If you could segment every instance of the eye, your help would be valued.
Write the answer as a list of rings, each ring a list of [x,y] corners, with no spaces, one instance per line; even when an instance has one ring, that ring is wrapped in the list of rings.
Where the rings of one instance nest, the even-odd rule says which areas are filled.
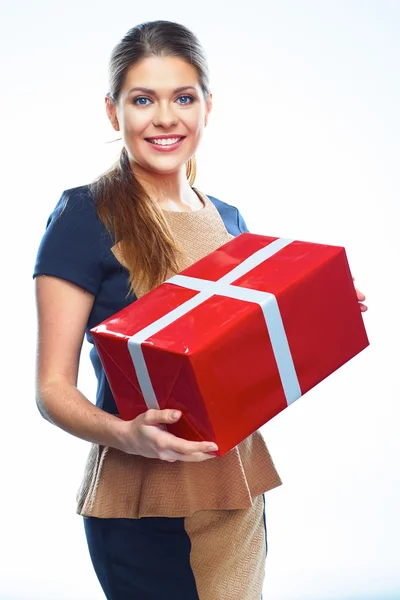
[[[148,105],[147,102],[150,102],[149,98],[143,97],[137,97],[133,99],[133,104],[139,106],[146,106]]]
[[[178,103],[182,105],[186,105],[191,104],[194,100],[193,96],[189,95],[183,95],[178,97]],[[181,101],[182,100],[184,101]]]

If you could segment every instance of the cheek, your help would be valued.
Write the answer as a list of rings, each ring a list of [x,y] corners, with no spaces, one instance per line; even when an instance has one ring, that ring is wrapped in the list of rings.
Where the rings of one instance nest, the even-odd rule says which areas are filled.
[[[191,132],[197,136],[200,136],[203,130],[204,126],[204,116],[203,111],[200,110],[195,112],[188,116],[185,123],[187,127]]]
[[[144,110],[142,113],[138,111],[133,114],[128,110],[125,115],[124,122],[124,128],[126,135],[132,138],[136,136],[141,136],[151,121],[148,114]]]

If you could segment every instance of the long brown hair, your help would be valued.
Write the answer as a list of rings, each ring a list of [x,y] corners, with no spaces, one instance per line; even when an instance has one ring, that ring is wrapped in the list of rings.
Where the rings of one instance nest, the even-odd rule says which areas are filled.
[[[169,272],[177,272],[177,248],[167,222],[157,204],[151,200],[132,170],[127,152],[124,146],[116,164],[90,184],[90,189],[95,201],[99,217],[118,243],[129,272],[130,292],[134,292],[134,283],[151,289],[165,280]],[[118,99],[128,69],[144,58],[151,56],[175,56],[183,59],[196,68],[204,96],[207,100],[209,96],[208,69],[205,55],[195,35],[185,27],[179,24],[167,21],[155,21],[141,24],[131,29],[112,51],[109,66],[109,97],[115,103]],[[196,165],[194,155],[186,165],[186,175],[192,187],[196,174]]]

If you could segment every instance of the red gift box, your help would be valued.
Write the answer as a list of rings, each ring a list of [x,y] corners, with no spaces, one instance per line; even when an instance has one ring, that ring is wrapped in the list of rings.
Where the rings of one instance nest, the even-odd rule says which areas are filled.
[[[182,410],[182,416],[178,423],[167,426],[170,432],[185,439],[214,441],[219,447],[218,456],[224,454],[369,345],[344,247],[334,246],[244,233],[237,237],[148,293],[91,330],[121,417],[129,421],[149,408],[170,408]]]

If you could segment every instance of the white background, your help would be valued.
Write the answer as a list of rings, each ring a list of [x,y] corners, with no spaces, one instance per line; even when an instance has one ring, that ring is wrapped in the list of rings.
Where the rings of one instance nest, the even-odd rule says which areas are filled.
[[[368,312],[363,316],[371,346],[264,427],[263,432],[285,485],[267,494],[267,518],[269,542],[265,595],[268,600],[330,600],[350,598],[400,598],[399,368],[398,221],[394,206],[399,203],[400,2],[384,0],[256,1],[237,2],[157,0],[146,2],[65,1],[2,2],[0,12],[2,199],[2,378],[0,599],[5,600],[100,600],[103,596],[88,555],[81,517],[75,514],[75,499],[89,445],[49,425],[39,414],[34,401],[35,319],[32,273],[36,251],[48,216],[64,189],[88,183],[116,159],[121,143],[105,144],[116,137],[106,117],[103,98],[107,90],[107,68],[110,51],[130,27],[147,20],[164,19],[180,21],[198,34],[210,61],[214,111],[198,156],[199,174],[195,185],[204,191],[239,207],[252,232],[344,246],[358,287],[367,295]],[[94,400],[95,384],[85,345],[80,378],[81,390]]]

